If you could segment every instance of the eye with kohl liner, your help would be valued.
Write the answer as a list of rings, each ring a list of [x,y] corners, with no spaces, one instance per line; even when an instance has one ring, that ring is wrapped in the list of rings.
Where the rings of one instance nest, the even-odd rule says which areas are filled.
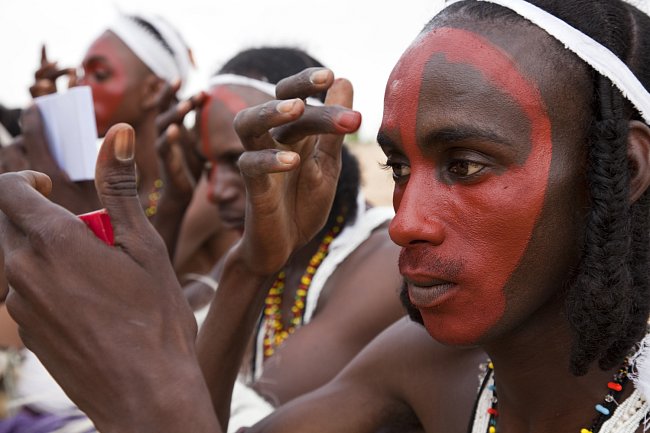
[[[454,160],[449,164],[448,169],[449,172],[458,177],[468,177],[477,174],[485,168],[485,165],[475,162],[467,160]]]
[[[112,74],[112,71],[107,67],[103,65],[96,62],[94,62],[84,67],[84,75],[88,77],[92,77],[95,82],[102,82],[108,80]]]
[[[403,163],[397,162],[393,162],[389,159],[386,163],[380,163],[380,167],[385,170],[392,170],[392,177],[395,183],[399,183],[405,180],[410,175],[411,169],[409,165]]]

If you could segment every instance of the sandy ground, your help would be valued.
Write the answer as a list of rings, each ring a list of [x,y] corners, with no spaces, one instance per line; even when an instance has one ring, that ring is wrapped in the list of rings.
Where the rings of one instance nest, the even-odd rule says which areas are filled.
[[[393,183],[391,171],[382,169],[379,163],[385,163],[386,157],[376,143],[353,142],[348,144],[349,149],[356,155],[359,160],[362,172],[362,188],[368,201],[375,205],[381,205],[392,206],[392,199]]]

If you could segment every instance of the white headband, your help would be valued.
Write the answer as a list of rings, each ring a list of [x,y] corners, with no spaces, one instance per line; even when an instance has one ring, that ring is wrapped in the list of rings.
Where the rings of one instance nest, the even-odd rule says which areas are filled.
[[[188,47],[175,29],[166,21],[159,17],[141,15],[135,16],[149,23],[157,30],[173,52],[173,55],[164,47],[162,42],[145,27],[141,25],[131,16],[121,15],[108,29],[117,35],[131,50],[138,57],[151,69],[154,74],[168,82],[180,79],[182,84],[187,81],[188,74],[192,63]]]
[[[650,124],[650,94],[623,61],[622,61],[607,48],[575,28],[558,18],[536,6],[523,0],[475,0],[498,4],[513,11],[542,29],[561,43],[602,75],[608,78],[638,110],[646,123]],[[448,0],[446,7],[461,0]]]
[[[212,77],[209,81],[209,87],[215,87],[221,85],[237,85],[251,87],[264,93],[275,99],[276,95],[275,91],[276,85],[271,83],[235,74],[220,74]],[[317,106],[322,106],[323,104],[320,100],[312,97],[306,99],[310,105]]]

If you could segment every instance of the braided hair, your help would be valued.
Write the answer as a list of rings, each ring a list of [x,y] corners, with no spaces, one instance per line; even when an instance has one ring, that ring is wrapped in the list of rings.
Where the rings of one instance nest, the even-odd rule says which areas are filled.
[[[647,190],[635,203],[630,204],[629,196],[631,175],[636,168],[630,166],[627,156],[627,141],[629,120],[641,120],[641,116],[610,81],[585,64],[591,77],[592,99],[591,121],[588,125],[587,175],[589,200],[589,208],[586,217],[580,263],[567,290],[566,310],[573,337],[570,358],[570,368],[573,374],[584,375],[595,360],[603,371],[616,367],[645,333],[650,309],[650,282],[648,272],[650,261],[650,194]],[[608,48],[626,64],[646,88],[650,88],[650,18],[632,6],[620,0],[527,0],[568,23]],[[472,19],[497,21],[501,24],[523,19],[508,9],[491,3],[479,2],[460,2],[446,9],[443,15],[447,17],[461,15]],[[437,24],[437,16],[426,26],[429,28]]]
[[[234,74],[256,79],[274,84],[309,67],[324,67],[323,64],[302,50],[290,47],[261,47],[247,49],[237,54],[223,65],[217,74]],[[342,166],[333,204],[324,227],[317,236],[321,236],[327,232],[336,224],[337,217],[341,215],[345,218],[345,225],[351,225],[355,220],[358,206],[357,198],[361,183],[359,162],[344,144],[342,148]],[[325,101],[325,91],[314,96],[323,102]]]

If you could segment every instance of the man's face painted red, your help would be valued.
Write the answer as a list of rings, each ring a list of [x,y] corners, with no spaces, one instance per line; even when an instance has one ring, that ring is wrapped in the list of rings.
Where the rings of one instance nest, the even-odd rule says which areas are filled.
[[[110,32],[106,32],[95,40],[87,52],[82,63],[84,75],[79,84],[90,86],[93,94],[95,113],[99,135],[103,136],[112,125],[122,122],[126,122],[136,126],[142,114],[140,97],[143,78],[147,75],[148,69],[134,53],[116,36]]]
[[[553,158],[551,123],[541,94],[535,82],[523,74],[510,55],[487,38],[468,31],[454,28],[438,28],[420,37],[402,57],[391,75],[386,92],[384,117],[379,138],[395,177],[394,204],[397,214],[390,227],[391,238],[401,246],[400,269],[405,278],[409,299],[419,310],[429,333],[440,341],[451,344],[475,344],[499,326],[510,329],[541,306],[557,288],[561,272],[540,283],[534,281],[539,270],[528,262],[537,256],[530,245],[543,213]],[[567,185],[563,183],[556,188],[566,195]],[[577,175],[566,179],[575,187]]]
[[[201,115],[200,144],[199,152],[203,154],[211,164],[208,198],[217,205],[224,225],[229,228],[243,230],[245,211],[245,188],[237,163],[240,155],[244,152],[244,148],[233,126],[233,120],[238,112],[250,106],[270,100],[270,96],[248,86],[235,86],[221,85],[212,88],[209,93],[209,99],[203,108]]]

